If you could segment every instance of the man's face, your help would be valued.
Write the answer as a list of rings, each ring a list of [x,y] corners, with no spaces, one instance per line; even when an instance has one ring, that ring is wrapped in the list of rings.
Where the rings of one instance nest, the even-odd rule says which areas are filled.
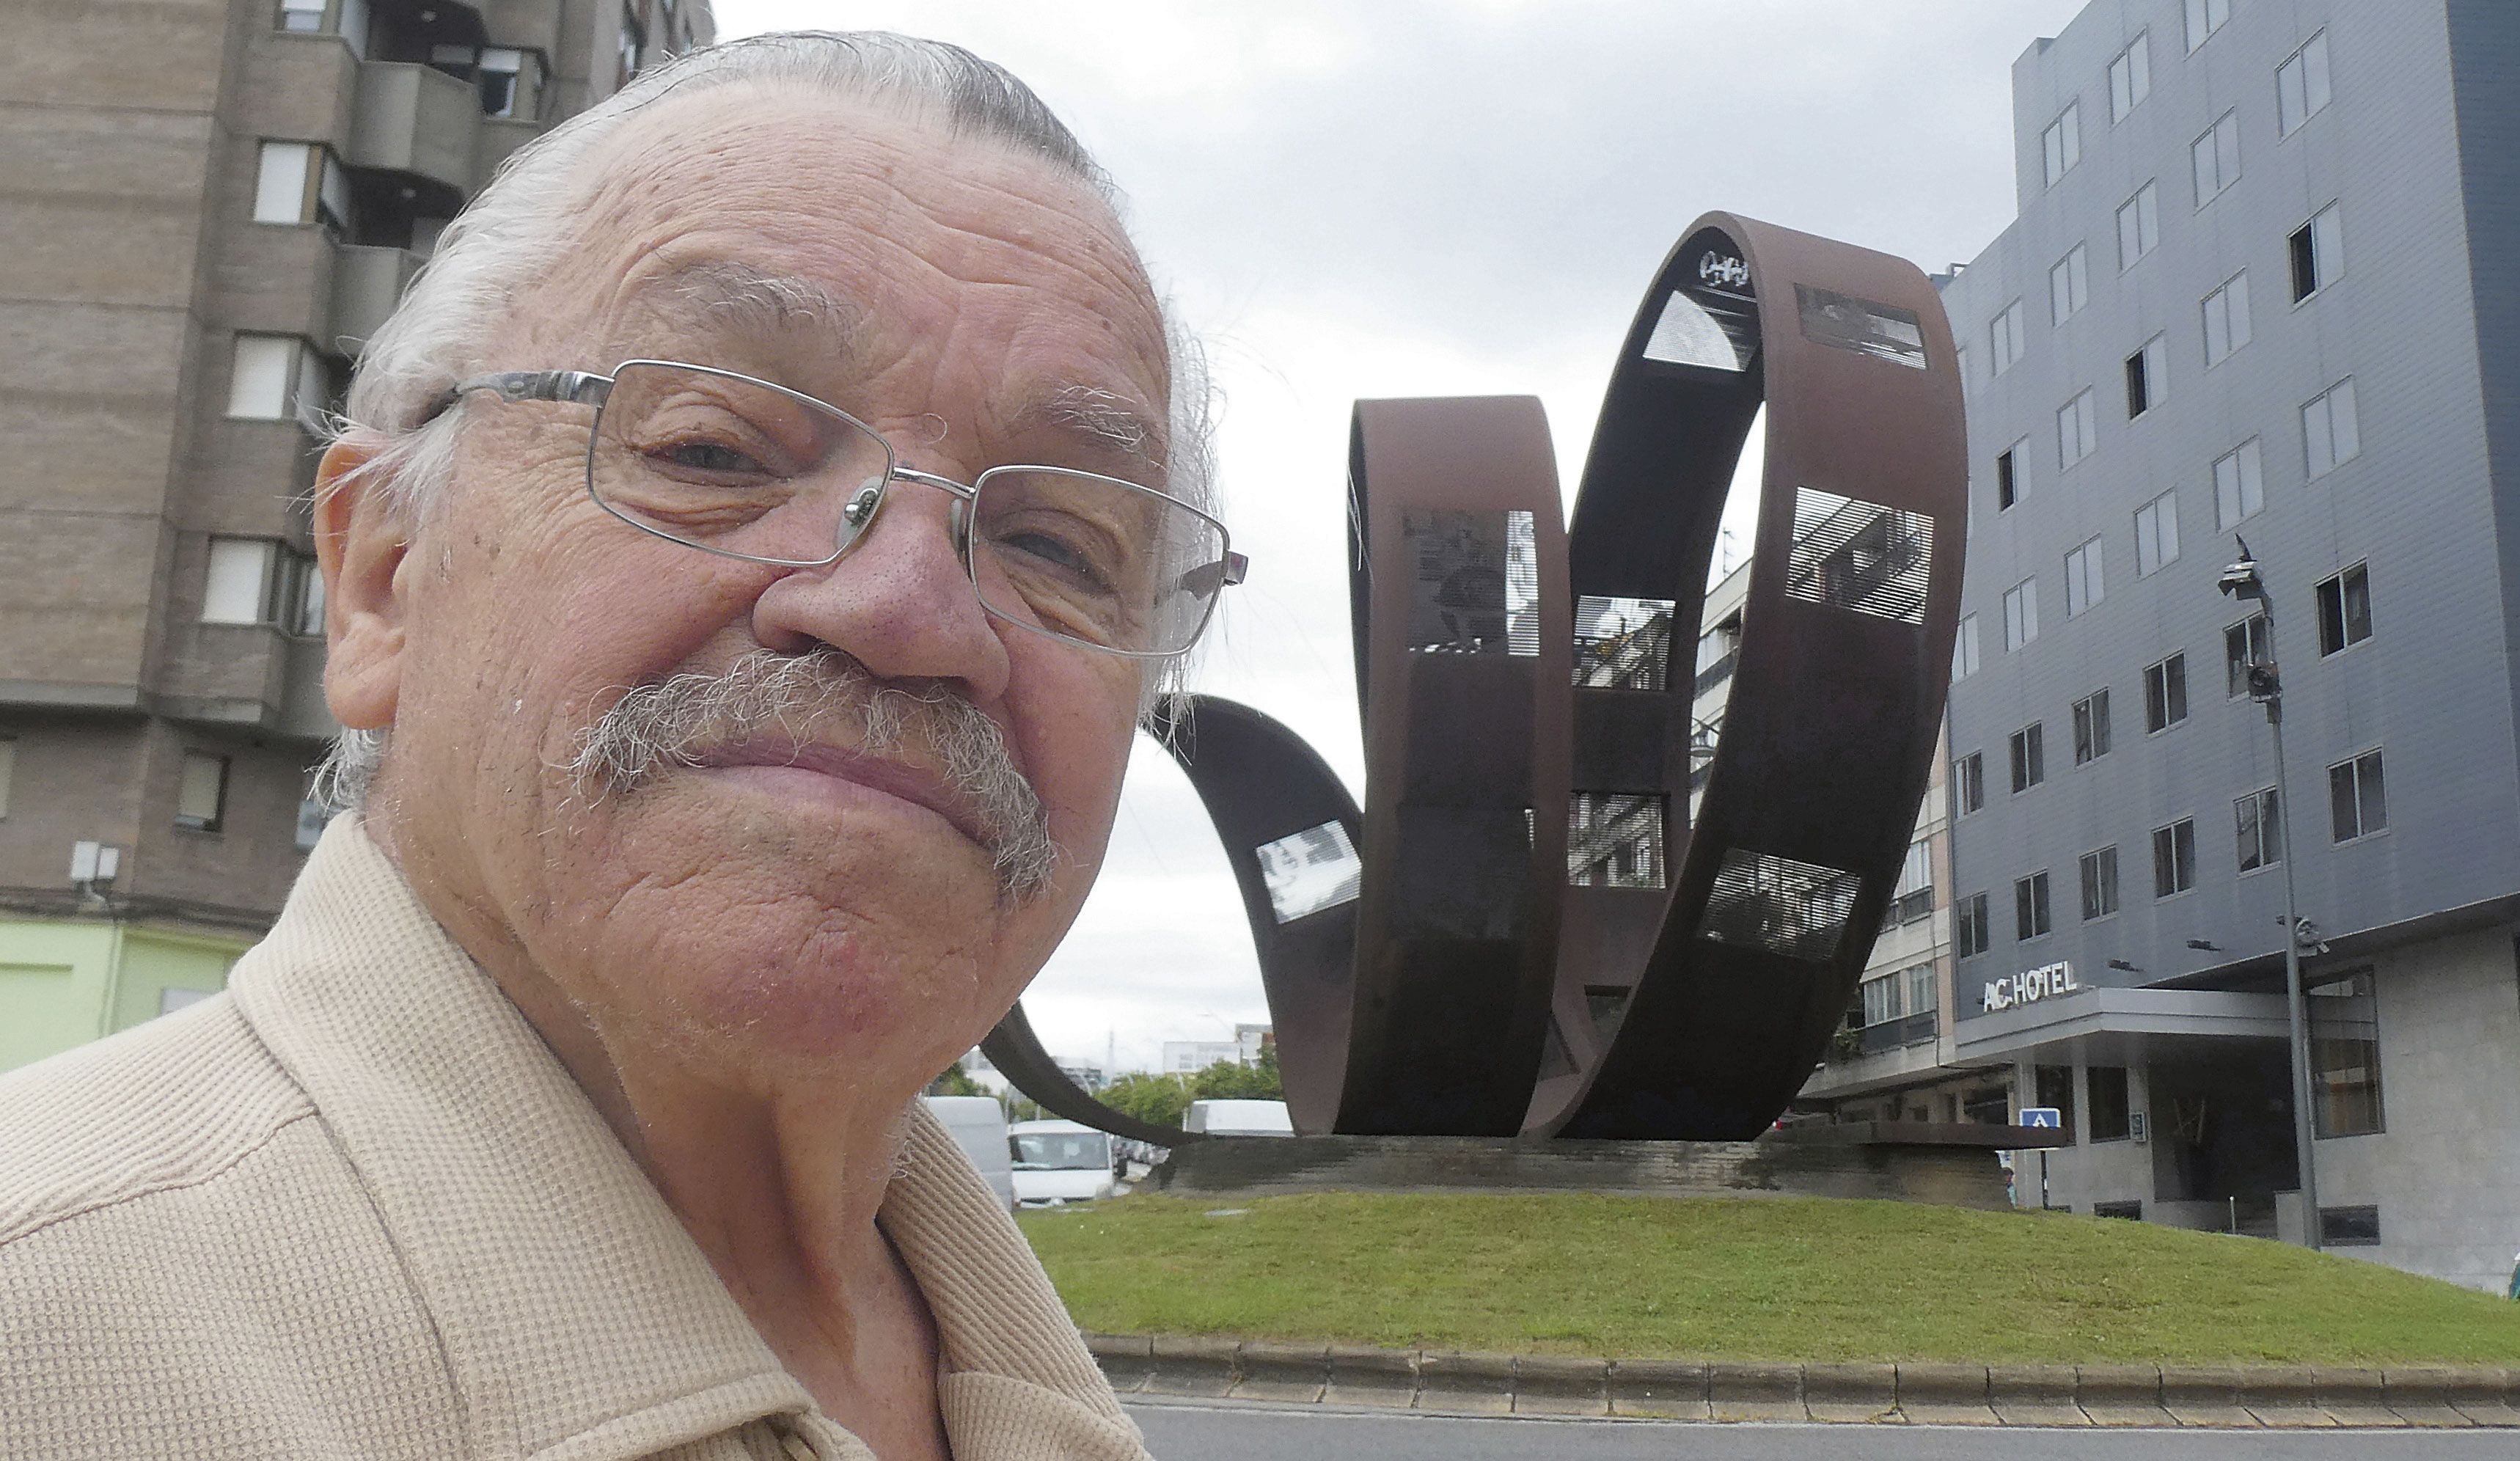
[[[589,407],[498,399],[474,395],[446,510],[420,523],[395,581],[404,616],[381,829],[418,887],[459,907],[451,922],[491,965],[519,957],[608,1034],[767,1078],[844,1056],[871,1083],[932,1073],[985,1031],[1037,970],[1073,917],[1102,854],[1135,719],[1140,667],[985,616],[956,553],[946,492],[900,481],[870,534],[835,566],[793,571],[718,558],[643,533],[605,514],[584,491]],[[965,481],[1004,462],[1063,464],[1160,484],[1159,467],[1130,453],[1112,413],[1142,416],[1159,445],[1167,388],[1159,316],[1132,251],[1083,185],[1031,160],[829,101],[742,89],[668,107],[628,128],[568,257],[520,306],[486,362],[491,369],[608,369],[625,358],[676,359],[760,377],[837,404],[887,436],[904,463]],[[1003,896],[991,854],[915,732],[899,750],[865,758],[843,723],[817,723],[761,754],[716,746],[707,767],[674,766],[627,791],[586,785],[567,770],[589,726],[627,691],[682,672],[718,673],[751,652],[792,657],[828,646],[882,681],[961,697],[993,721],[1045,806],[1058,869],[1039,893]]]

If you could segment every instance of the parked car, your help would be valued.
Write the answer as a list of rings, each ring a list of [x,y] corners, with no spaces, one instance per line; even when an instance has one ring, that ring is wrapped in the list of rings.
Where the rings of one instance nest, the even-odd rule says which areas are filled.
[[[1026,1206],[1043,1206],[1109,1197],[1115,1186],[1113,1150],[1108,1134],[1067,1119],[1020,1121],[1009,1128],[1009,1146],[1012,1161],[1013,1191],[1018,1202]]]
[[[1212,1136],[1290,1137],[1295,1134],[1284,1101],[1248,1099],[1216,1099],[1192,1101],[1185,1119],[1185,1129]]]
[[[922,1098],[1011,1212],[1015,1209],[1017,1200],[1004,1113],[996,1098],[984,1096],[930,1096]]]

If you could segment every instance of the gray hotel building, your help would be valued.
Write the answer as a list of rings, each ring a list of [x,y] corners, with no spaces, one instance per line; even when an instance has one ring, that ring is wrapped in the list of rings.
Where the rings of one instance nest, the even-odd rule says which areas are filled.
[[[2014,65],[2017,220],[1944,286],[1965,380],[1971,458],[1968,561],[1949,713],[1953,1017],[1904,1087],[2009,1086],[2013,1105],[2061,1107],[2073,1141],[2046,1162],[2046,1202],[2081,1212],[2285,1237],[2314,1221],[2330,1248],[2477,1287],[2500,1288],[2520,1246],[2520,5],[2485,0],[2098,0]],[[2284,827],[2305,936],[2318,1213],[2299,1211],[2282,967]],[[2272,616],[2217,589],[2243,537],[2269,592]],[[2273,663],[2285,710],[2282,771],[2245,671]],[[2042,1201],[2039,1159],[2025,1157],[2015,1187],[2025,1207]]]
[[[335,729],[322,701],[322,607],[305,512],[323,413],[335,406],[361,342],[388,313],[445,224],[511,152],[655,62],[713,37],[709,0],[84,0],[18,9],[0,77],[0,1070],[137,1023],[221,987],[230,962],[271,923],[321,822],[307,799],[309,772]]]

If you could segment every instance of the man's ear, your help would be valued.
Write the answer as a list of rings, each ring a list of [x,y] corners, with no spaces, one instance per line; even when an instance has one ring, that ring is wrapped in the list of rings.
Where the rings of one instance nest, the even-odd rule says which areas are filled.
[[[346,728],[375,730],[391,726],[398,699],[406,608],[400,571],[409,547],[406,525],[390,499],[387,482],[359,471],[374,458],[373,446],[338,440],[326,450],[319,465],[312,513],[313,535],[326,593],[325,612],[328,653],[325,674],[326,699],[334,716]]]

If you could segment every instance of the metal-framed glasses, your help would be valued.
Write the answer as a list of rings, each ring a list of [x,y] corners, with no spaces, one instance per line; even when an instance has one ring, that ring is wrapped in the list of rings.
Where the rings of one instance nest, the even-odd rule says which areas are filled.
[[[1225,585],[1242,581],[1248,566],[1218,520],[1166,493],[1112,477],[1045,465],[992,467],[969,484],[903,466],[882,434],[835,406],[785,387],[726,370],[670,361],[625,360],[608,376],[571,370],[490,373],[458,382],[443,405],[480,389],[506,400],[575,403],[595,406],[586,460],[587,492],[598,507],[643,531],[711,554],[802,569],[834,564],[867,536],[898,479],[932,487],[953,495],[952,532],[983,609],[1017,626],[1100,651],[1141,659],[1185,652],[1203,629]]]

